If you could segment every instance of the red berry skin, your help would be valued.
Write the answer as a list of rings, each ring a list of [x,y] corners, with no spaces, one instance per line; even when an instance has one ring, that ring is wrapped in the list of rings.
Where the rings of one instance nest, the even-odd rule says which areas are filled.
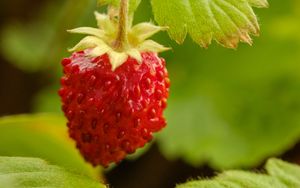
[[[106,167],[113,162],[119,162],[137,149],[143,146],[152,139],[152,133],[159,131],[166,126],[166,122],[163,116],[163,112],[166,107],[170,83],[164,59],[158,57],[156,53],[145,52],[141,54],[143,60],[140,64],[134,59],[129,57],[126,62],[119,67],[114,71],[111,70],[111,65],[107,54],[94,58],[90,57],[86,55],[87,51],[73,53],[71,57],[67,58],[62,61],[64,75],[61,80],[61,88],[59,92],[63,104],[62,108],[68,120],[69,135],[76,141],[77,147],[86,160],[94,165],[101,165]]]

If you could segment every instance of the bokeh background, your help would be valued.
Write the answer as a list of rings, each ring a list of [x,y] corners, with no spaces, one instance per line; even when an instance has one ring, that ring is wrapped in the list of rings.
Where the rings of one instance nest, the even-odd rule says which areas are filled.
[[[102,171],[103,179],[114,188],[168,188],[192,178],[213,176],[217,171],[231,168],[258,169],[268,157],[279,157],[292,162],[300,164],[300,4],[299,0],[270,0],[270,9],[255,9],[261,25],[261,36],[255,39],[252,47],[242,43],[237,50],[226,49],[214,43],[207,49],[200,48],[188,38],[182,46],[169,39],[166,33],[157,34],[154,38],[164,45],[172,47],[172,51],[161,54],[166,60],[172,83],[170,100],[166,114],[169,126],[157,135],[154,142],[117,166]],[[81,26],[96,26],[93,15],[96,5],[96,0],[0,0],[0,117],[19,114],[29,114],[24,116],[16,116],[0,121],[0,155],[37,156],[58,164],[75,168],[83,167],[85,165],[71,141],[69,145],[63,143],[68,139],[57,135],[66,132],[64,121],[60,108],[60,101],[57,95],[61,73],[60,60],[69,55],[67,49],[82,37],[68,34],[65,30]],[[143,0],[136,14],[135,22],[153,20],[149,1]],[[104,11],[98,6],[97,10]]]

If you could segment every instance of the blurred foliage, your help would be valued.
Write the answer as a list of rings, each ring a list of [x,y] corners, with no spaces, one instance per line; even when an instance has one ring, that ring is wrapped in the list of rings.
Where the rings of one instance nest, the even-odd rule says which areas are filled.
[[[38,29],[36,25],[30,25],[23,28],[23,26],[19,24],[15,24],[7,27],[3,33],[3,37],[2,41],[3,45],[3,51],[6,56],[10,61],[15,63],[16,66],[29,72],[33,72],[38,70],[42,67],[46,65],[44,59],[43,59],[48,52],[48,49],[51,38],[52,33],[49,27],[44,27],[44,24],[38,25]]]
[[[207,161],[215,168],[247,167],[259,164],[262,160],[270,156],[281,154],[295,144],[300,139],[300,102],[299,98],[300,92],[299,60],[300,42],[291,38],[277,38],[276,35],[283,34],[282,29],[274,30],[274,24],[284,16],[289,16],[295,21],[293,9],[294,1],[288,1],[284,7],[280,2],[272,2],[271,8],[266,12],[260,12],[262,31],[262,36],[254,41],[253,47],[248,47],[241,45],[237,52],[213,46],[205,51],[197,49],[195,44],[190,41],[183,46],[176,46],[172,55],[168,54],[167,59],[172,82],[171,96],[167,112],[168,126],[159,136],[159,142],[162,151],[170,159],[180,157],[195,166]],[[300,26],[298,22],[293,22],[293,27]],[[278,13],[279,6],[282,13]]]
[[[61,109],[60,106],[61,104],[60,99],[57,93],[59,87],[58,83],[46,87],[39,92],[36,96],[33,103],[33,111],[36,112],[52,112],[58,114],[63,114]]]
[[[92,166],[87,164],[75,148],[75,143],[68,137],[67,128],[65,125],[65,120],[61,115],[41,114],[37,114],[33,115],[21,115],[4,117],[0,118],[0,156],[11,156],[34,157],[42,158],[56,165],[60,165],[69,169],[73,169],[87,175],[94,177],[99,177],[98,169],[94,169]]]
[[[62,55],[67,54],[67,50],[61,50],[73,45],[70,43],[72,40],[65,30],[75,27],[83,21],[91,11],[96,5],[95,0],[77,0],[75,4],[73,1],[51,1],[47,3],[42,11],[37,11],[36,19],[33,20],[29,23],[20,23],[16,21],[8,24],[1,33],[1,45],[2,53],[8,60],[21,69],[27,72],[34,72],[45,69],[57,68],[56,64],[52,63],[58,62]]]
[[[173,51],[162,54],[166,59],[172,82],[171,94],[167,112],[168,126],[158,137],[157,141],[163,153],[170,159],[182,158],[187,162],[195,166],[208,162],[215,168],[229,168],[241,166],[252,166],[257,164],[272,155],[278,155],[290,148],[300,139],[300,74],[300,39],[299,35],[300,3],[296,0],[288,0],[284,2],[272,0],[270,10],[257,11],[260,18],[262,35],[255,39],[252,48],[243,44],[235,51],[226,49],[213,45],[207,50],[202,49],[189,38],[181,47],[169,39],[166,33],[162,33],[155,37],[160,43],[173,46]],[[53,73],[53,83],[39,93],[33,105],[33,109],[38,112],[55,112],[61,114],[59,101],[57,94],[60,72],[60,59],[67,54],[66,48],[73,45],[78,38],[69,37],[64,30],[79,26],[95,26],[93,15],[94,0],[90,0],[88,6],[79,6],[70,10],[68,3],[74,2],[65,0],[60,3],[56,2],[46,8],[45,14],[49,16],[57,15],[56,24],[49,24],[46,28],[51,27],[54,32],[54,37],[48,37],[48,30],[38,26],[45,17],[41,16],[36,21],[32,20],[36,33],[44,33],[44,40],[39,39],[41,43],[38,52],[48,52],[43,56],[30,54],[18,59],[17,53],[27,53],[34,50],[37,39],[31,40],[33,34],[27,33],[29,28],[22,26],[21,30],[3,33],[4,49],[7,45],[10,47],[2,51],[10,61],[24,70],[37,71],[48,71]],[[148,21],[152,16],[150,2],[143,0],[136,13],[136,21]],[[21,27],[16,25],[8,25],[4,31]],[[57,13],[58,6],[60,11],[66,14]],[[50,47],[42,43],[51,43]],[[71,17],[67,12],[72,12]],[[27,49],[28,44],[32,46]]]
[[[300,187],[300,168],[299,166],[287,163],[278,159],[269,159],[265,167],[267,174],[261,174],[252,172],[238,171],[236,170],[226,171],[211,180],[201,179],[203,180],[194,180],[184,184],[176,186],[176,188],[246,188],[244,187],[251,188],[293,188]]]
[[[66,170],[57,166],[51,165],[47,162],[43,160],[36,158],[12,157],[0,157],[0,188],[9,188],[40,187],[51,187],[60,188],[73,187],[96,188],[105,188],[106,186],[88,177],[77,172],[69,171]]]

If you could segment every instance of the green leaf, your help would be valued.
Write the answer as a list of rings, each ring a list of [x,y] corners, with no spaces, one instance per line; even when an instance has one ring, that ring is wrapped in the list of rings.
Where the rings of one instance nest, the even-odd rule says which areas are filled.
[[[242,171],[233,170],[224,172],[213,179],[209,180],[202,179],[198,180],[194,180],[181,185],[176,186],[176,188],[246,188],[244,187],[251,188],[295,188],[300,186],[300,167],[292,164],[287,163],[278,159],[269,159],[266,165],[267,174],[258,173]]]
[[[201,46],[206,48],[210,45],[212,40],[215,40],[222,45],[229,48],[236,48],[239,42],[240,41],[245,42],[251,45],[252,41],[249,35],[259,35],[259,27],[256,16],[250,6],[263,7],[269,6],[266,0],[187,0],[151,0],[155,19],[160,25],[169,27],[169,34],[172,39],[179,43],[183,43],[188,33],[193,40]]]
[[[0,157],[0,188],[8,188],[41,187],[52,187],[59,188],[74,187],[97,188],[105,188],[106,186],[84,175],[70,171],[64,169],[60,167],[48,164],[46,161],[36,158],[10,157]]]
[[[95,169],[84,161],[75,147],[75,145],[67,134],[66,122],[63,116],[47,114],[37,114],[33,115],[19,115],[0,118],[0,155],[5,156],[11,156],[34,157],[42,158],[54,164],[65,167],[69,169],[80,170],[84,174],[97,178],[100,175],[98,169]]]

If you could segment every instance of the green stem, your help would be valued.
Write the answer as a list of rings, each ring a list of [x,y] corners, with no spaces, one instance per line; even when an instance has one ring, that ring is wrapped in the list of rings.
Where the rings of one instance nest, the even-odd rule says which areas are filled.
[[[114,48],[119,51],[122,51],[128,47],[128,39],[127,35],[128,25],[128,14],[129,0],[121,0],[120,5],[119,13],[119,17],[118,32],[117,37],[114,43]]]

